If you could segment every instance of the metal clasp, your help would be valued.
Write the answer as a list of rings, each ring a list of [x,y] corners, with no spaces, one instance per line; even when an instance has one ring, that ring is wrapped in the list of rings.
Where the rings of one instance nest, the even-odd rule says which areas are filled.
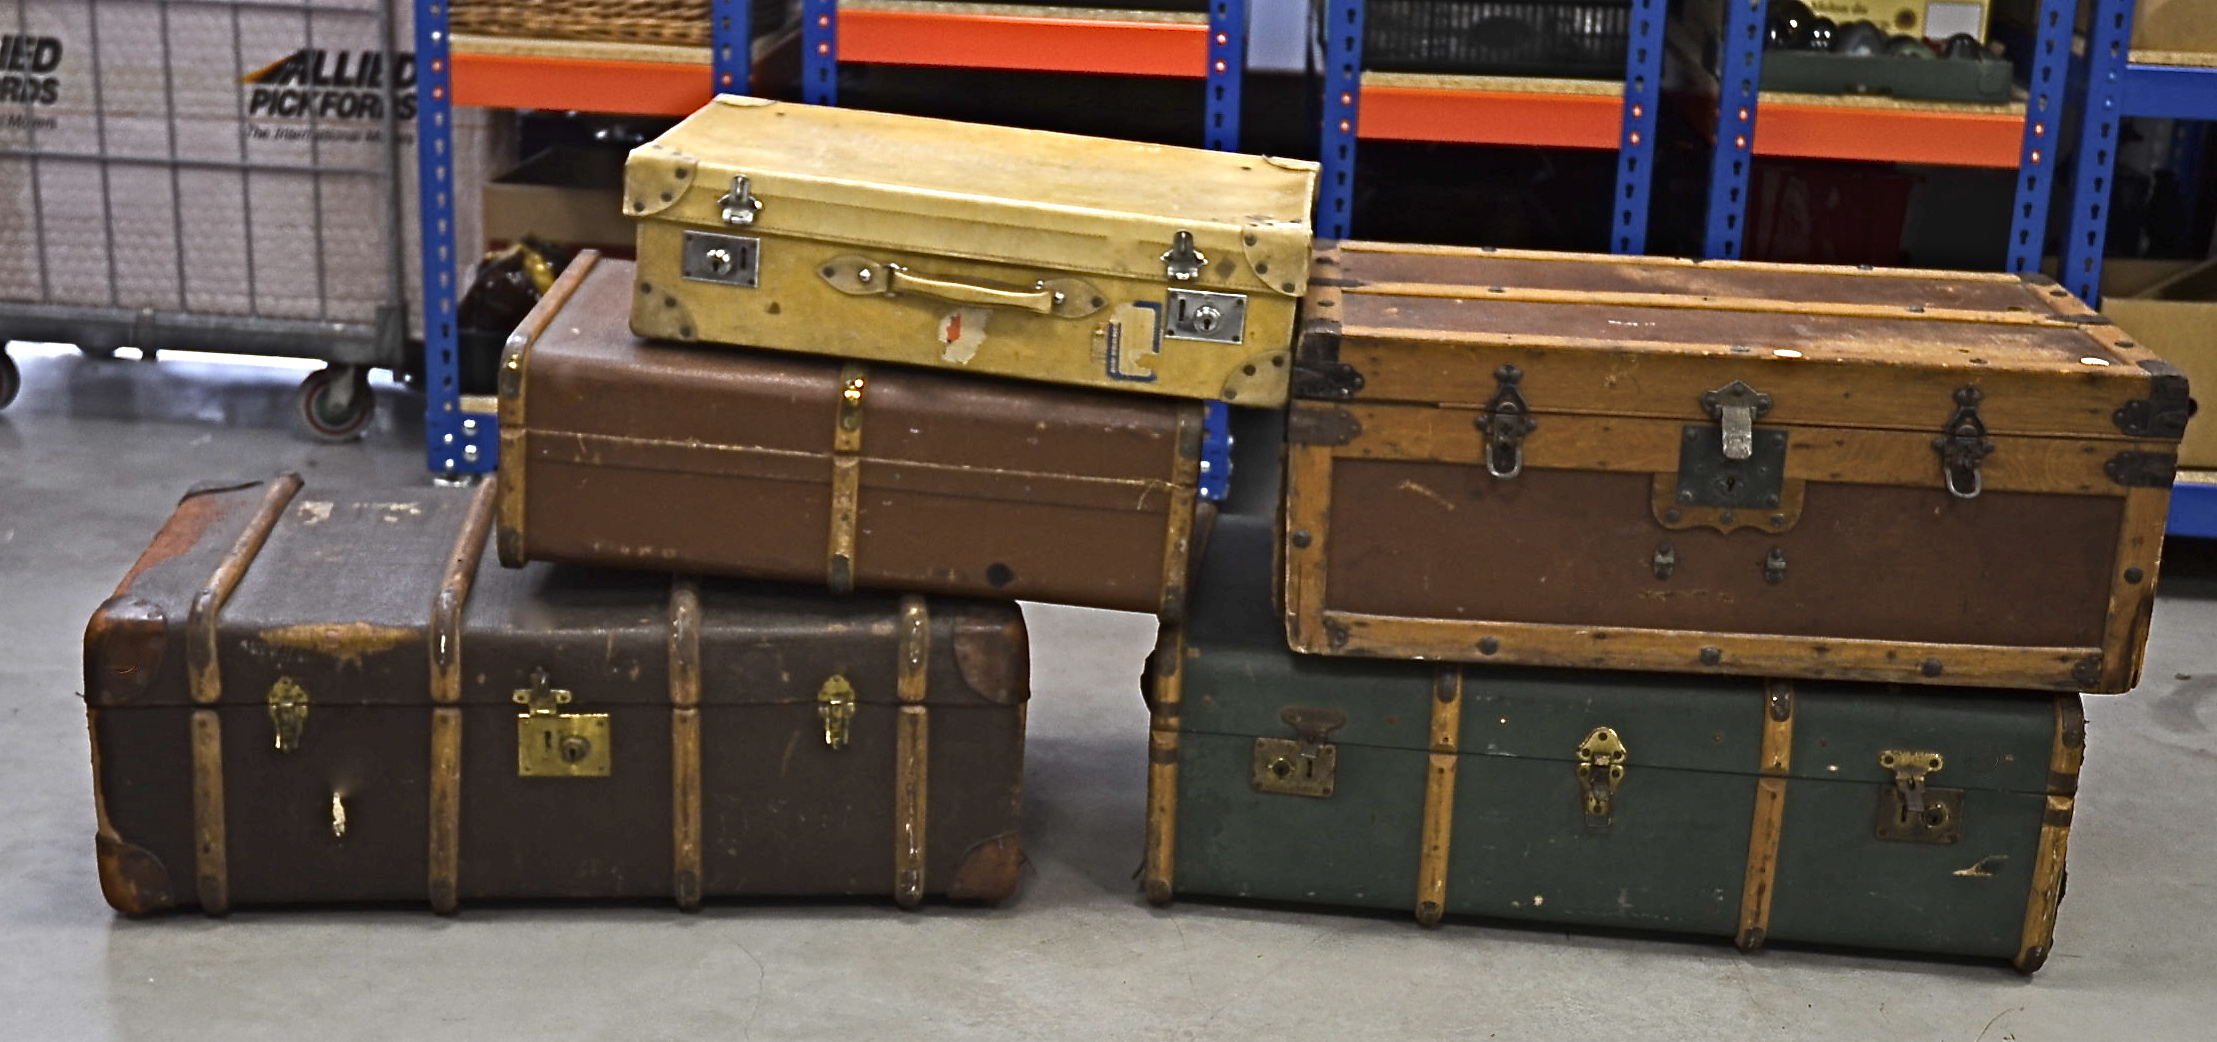
[[[1521,473],[1523,462],[1521,443],[1526,434],[1537,428],[1537,423],[1529,414],[1529,408],[1520,391],[1521,369],[1504,363],[1495,373],[1498,386],[1496,393],[1487,403],[1485,414],[1477,423],[1484,437],[1487,472],[1496,479],[1513,479]]]
[[[1338,710],[1306,707],[1287,707],[1281,710],[1281,719],[1296,731],[1297,739],[1257,738],[1253,750],[1251,780],[1252,786],[1260,792],[1323,798],[1331,796],[1336,784],[1337,749],[1326,740],[1331,732],[1346,725],[1346,715]]]
[[[723,221],[727,224],[735,226],[747,226],[753,224],[762,208],[764,203],[752,195],[749,178],[743,175],[735,175],[732,180],[730,190],[718,199]]]
[[[1191,231],[1181,230],[1174,233],[1172,248],[1161,256],[1169,279],[1176,282],[1188,282],[1198,278],[1207,262],[1206,256],[1197,250]]]
[[[1585,822],[1590,827],[1606,827],[1612,821],[1614,796],[1625,775],[1625,766],[1628,754],[1626,747],[1614,730],[1606,726],[1595,728],[1578,747],[1576,772],[1583,794]]]
[[[1977,497],[1983,489],[1981,462],[1984,457],[1994,451],[1995,445],[1987,436],[1987,429],[1976,408],[1984,395],[1976,386],[1965,386],[1954,393],[1957,407],[1946,423],[1943,435],[1933,443],[1941,458],[1943,481],[1950,494],[1956,498],[1969,499]]]
[[[1658,545],[1651,561],[1652,572],[1657,580],[1668,580],[1673,575],[1677,561],[1674,546],[1669,543],[1663,543]]]
[[[1879,766],[1893,773],[1893,784],[1881,792],[1875,831],[1877,838],[1892,841],[1943,844],[1953,844],[1960,836],[1963,790],[1928,788],[1927,777],[1942,770],[1945,763],[1941,753],[1902,750],[1883,750],[1878,757]]]
[[[1742,381],[1736,380],[1724,387],[1704,393],[1701,403],[1705,411],[1720,422],[1722,434],[1722,450],[1726,459],[1737,461],[1749,460],[1754,450],[1754,420],[1771,409],[1773,402],[1771,396],[1757,391]]]
[[[290,678],[281,676],[267,693],[268,712],[274,731],[274,749],[281,753],[289,753],[297,749],[309,710],[309,695],[299,684]]]
[[[823,683],[817,695],[819,715],[823,724],[825,745],[834,750],[845,749],[851,738],[851,728],[857,705],[856,693],[850,682],[843,675],[835,674]]]
[[[518,775],[524,777],[608,777],[611,771],[610,717],[604,713],[578,714],[561,712],[559,708],[574,700],[572,691],[552,688],[544,668],[533,670],[531,688],[514,690],[511,700],[527,710],[518,716]]]
[[[1762,566],[1763,575],[1766,583],[1773,585],[1781,584],[1786,576],[1787,562],[1783,548],[1773,546],[1769,551]]]

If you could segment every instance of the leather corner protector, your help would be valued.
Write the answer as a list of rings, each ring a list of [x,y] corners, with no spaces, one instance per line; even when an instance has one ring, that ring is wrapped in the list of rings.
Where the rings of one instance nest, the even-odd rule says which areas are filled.
[[[698,171],[698,159],[691,154],[656,143],[650,143],[633,150],[625,162],[625,193],[624,210],[627,216],[642,217],[659,214],[681,200]]]
[[[170,632],[169,618],[160,606],[138,597],[121,595],[109,598],[92,615],[84,637],[86,702],[98,706],[127,704],[146,692],[166,656]]]
[[[1275,294],[1298,299],[1307,292],[1310,238],[1304,222],[1272,221],[1252,224],[1243,230],[1241,240],[1250,271]]]
[[[116,911],[135,916],[153,914],[176,907],[169,883],[169,873],[161,861],[149,851],[107,834],[96,834],[96,844],[99,878],[104,898]]]
[[[1027,702],[1029,694],[1028,634],[1020,614],[1011,604],[1008,609],[1013,617],[1001,622],[979,614],[957,614],[953,620],[953,644],[957,668],[965,683],[987,701],[1001,706]]]
[[[964,854],[945,896],[952,901],[997,905],[1011,898],[1019,888],[1024,860],[1020,833],[1012,831],[975,843]]]
[[[690,342],[697,339],[697,329],[684,302],[663,287],[648,288],[644,283],[636,287],[631,326],[633,332],[640,337]]]

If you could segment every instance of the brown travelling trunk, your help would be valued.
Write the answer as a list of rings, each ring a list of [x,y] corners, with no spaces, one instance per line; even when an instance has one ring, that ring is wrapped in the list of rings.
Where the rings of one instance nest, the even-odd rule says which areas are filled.
[[[1194,401],[1105,393],[784,354],[663,344],[629,333],[634,265],[581,253],[511,339],[500,386],[502,499],[496,544],[503,563],[552,560],[818,583],[837,591],[873,588],[1022,599],[1176,615],[1197,501],[1204,405]]]
[[[672,897],[689,908],[706,895],[892,895],[906,907],[928,894],[993,903],[1017,887],[1023,726],[1028,689],[1027,636],[1014,604],[768,591],[760,586],[546,565],[511,571],[481,558],[495,505],[492,489],[305,490],[291,474],[276,481],[190,493],[86,630],[86,695],[94,761],[99,879],[111,905],[134,915],[193,904],[214,915],[236,904],[423,900],[446,912],[463,899]]]
[[[1315,261],[1289,419],[1285,570],[1288,639],[1299,652],[2117,693],[2138,682],[2178,442],[2192,408],[2184,377],[2044,277],[1680,261],[1346,242],[1322,246]]]

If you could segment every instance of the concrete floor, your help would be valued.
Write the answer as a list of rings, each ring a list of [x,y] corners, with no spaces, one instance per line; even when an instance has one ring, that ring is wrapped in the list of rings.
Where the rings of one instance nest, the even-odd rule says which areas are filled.
[[[690,916],[658,905],[468,908],[452,919],[421,910],[241,911],[220,922],[193,915],[126,921],[104,905],[94,876],[89,768],[77,692],[81,627],[190,483],[298,468],[311,483],[420,482],[420,398],[382,387],[384,411],[365,444],[317,447],[292,432],[291,391],[300,373],[186,360],[98,362],[17,346],[27,385],[0,430],[0,795],[0,1039],[491,1039],[559,1040],[1144,1038],[1865,1039],[2217,1039],[2217,888],[2216,583],[2167,573],[2143,689],[2128,696],[2088,698],[2090,744],[2054,958],[2031,980],[1998,966],[1799,950],[1742,955],[1722,941],[1605,936],[1460,923],[1425,932],[1404,916],[1357,916],[1188,902],[1155,911],[1137,895],[1146,722],[1134,682],[1153,629],[1147,617],[1027,606],[1036,648],[1027,821],[1032,874],[1008,908],[897,911],[888,904],[717,905]]]

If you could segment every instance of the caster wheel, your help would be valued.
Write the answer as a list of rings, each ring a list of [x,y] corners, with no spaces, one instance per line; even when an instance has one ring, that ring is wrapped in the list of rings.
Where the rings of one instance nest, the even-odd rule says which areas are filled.
[[[14,400],[20,389],[21,381],[19,368],[12,358],[4,353],[0,353],[0,408],[4,408]]]
[[[310,374],[300,385],[297,402],[301,424],[310,435],[320,441],[337,443],[355,440],[363,436],[375,413],[375,399],[368,385],[367,372],[359,369],[344,370],[334,367]],[[351,381],[351,387],[344,386],[340,381]]]

